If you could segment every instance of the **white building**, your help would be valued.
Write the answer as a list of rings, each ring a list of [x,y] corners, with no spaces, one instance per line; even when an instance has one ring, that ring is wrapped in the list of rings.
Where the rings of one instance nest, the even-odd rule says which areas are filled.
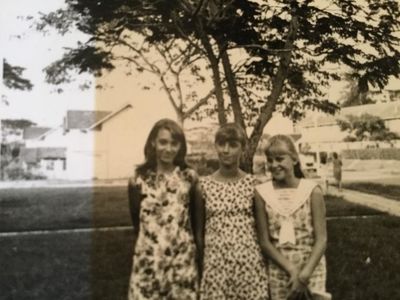
[[[339,112],[334,115],[327,114],[318,112],[314,113],[309,113],[308,116],[296,125],[296,132],[301,134],[302,138],[297,142],[302,146],[310,147],[310,150],[314,152],[324,151],[331,152],[354,148],[365,148],[368,144],[377,143],[368,141],[362,142],[357,142],[347,143],[342,140],[347,136],[349,132],[341,131],[337,123],[338,119],[344,119],[349,115],[360,116],[364,114],[368,114],[379,117],[384,121],[387,128],[392,132],[400,133],[400,101],[379,103],[356,106],[342,108]],[[389,146],[388,144],[381,146]]]
[[[34,139],[26,140],[26,149],[39,149],[36,155],[41,171],[49,178],[57,178],[73,180],[92,179],[105,179],[126,178],[132,175],[135,164],[139,163],[142,158],[138,151],[138,142],[135,138],[135,134],[140,128],[135,124],[131,105],[127,104],[113,112],[103,111],[68,111],[64,119],[63,125],[46,132]],[[49,153],[53,149],[52,156],[39,154],[41,153]]]

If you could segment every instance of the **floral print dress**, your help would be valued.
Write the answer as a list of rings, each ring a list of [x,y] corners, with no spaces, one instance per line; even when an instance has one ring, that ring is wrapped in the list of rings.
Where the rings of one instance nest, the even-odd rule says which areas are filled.
[[[197,179],[196,173],[192,169],[181,170],[177,168],[170,174],[164,174],[156,176],[156,172],[150,172],[146,178],[137,177],[134,183],[140,186],[144,198],[141,200],[140,217],[140,228],[133,256],[133,264],[129,290],[129,300],[154,299],[152,300],[168,299],[191,300],[196,298],[196,287],[198,278],[195,257],[196,251],[189,214],[189,193],[193,184]]]
[[[210,177],[201,178],[200,183],[203,193],[206,206],[206,219],[203,273],[200,291],[200,299],[209,300],[264,300],[268,299],[268,282],[267,271],[256,236],[255,220],[253,212],[254,180],[253,175],[248,174],[234,182],[223,182],[217,181]]]
[[[265,206],[268,217],[268,225],[270,237],[273,244],[283,255],[301,270],[307,262],[312,250],[314,243],[314,232],[312,220],[311,205],[310,196],[317,184],[311,180],[301,179],[297,188],[289,188],[275,189],[271,181],[261,184],[256,187],[257,191],[265,201]],[[288,285],[289,277],[286,272],[274,263],[270,261],[269,266],[269,273],[271,300],[286,300],[289,292]],[[325,256],[323,256],[314,271],[310,279],[309,288],[314,292],[325,293],[326,273],[326,265]]]

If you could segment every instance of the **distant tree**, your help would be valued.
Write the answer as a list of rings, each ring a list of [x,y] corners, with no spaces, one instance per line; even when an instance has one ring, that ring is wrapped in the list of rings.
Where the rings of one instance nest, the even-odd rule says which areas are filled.
[[[23,129],[36,125],[36,123],[26,119],[3,119],[2,122],[2,126],[14,129]]]
[[[4,58],[3,63],[3,83],[6,87],[10,89],[25,90],[31,90],[33,87],[32,83],[27,79],[23,77],[23,73],[25,69],[25,68],[18,66],[14,66],[9,63]]]
[[[376,116],[368,114],[363,114],[359,116],[349,115],[343,120],[338,120],[337,122],[341,130],[349,133],[349,135],[345,137],[344,141],[388,141],[399,138],[398,134],[389,130],[386,126],[384,120]]]
[[[249,129],[248,146],[244,154],[247,170],[251,171],[252,160],[264,128],[276,110],[296,120],[302,117],[305,109],[316,109],[331,113],[338,109],[337,105],[328,101],[326,91],[331,81],[341,79],[337,71],[332,69],[331,65],[344,65],[351,68],[362,91],[368,84],[382,88],[387,84],[389,76],[400,76],[399,38],[396,33],[400,27],[400,16],[399,3],[395,1],[367,0],[362,4],[355,0],[335,0],[326,2],[314,0],[237,1],[225,0],[120,0],[114,1],[66,0],[67,7],[43,17],[43,22],[54,26],[62,31],[69,26],[74,26],[91,37],[88,42],[66,51],[72,60],[62,68],[67,71],[71,66],[81,71],[91,71],[95,73],[114,67],[112,48],[124,44],[131,33],[141,34],[146,31],[146,40],[151,44],[164,43],[177,40],[188,43],[204,57],[214,86],[215,105],[219,123],[224,124],[230,112],[236,123]]]

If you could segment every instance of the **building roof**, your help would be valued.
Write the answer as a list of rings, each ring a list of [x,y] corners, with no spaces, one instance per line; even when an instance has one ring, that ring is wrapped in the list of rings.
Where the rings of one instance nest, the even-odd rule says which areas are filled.
[[[49,159],[66,158],[66,148],[62,147],[40,147],[42,148],[38,148],[38,153],[39,159]]]
[[[93,111],[73,110],[68,110],[64,122],[64,129],[68,130],[71,129],[87,129],[91,127],[99,121],[104,118],[112,112],[108,111]]]
[[[34,163],[38,162],[42,159],[65,159],[66,157],[66,148],[60,147],[38,147],[36,148],[21,148],[21,152],[20,155],[21,159],[27,163]]]
[[[310,117],[308,117],[299,122],[299,126],[304,127],[327,126],[336,124],[338,119],[344,119],[348,115],[354,115],[359,116],[363,114],[368,114],[376,116],[384,120],[400,119],[400,101],[396,101],[392,102],[382,103],[378,103],[356,106],[342,108],[339,112],[334,115],[325,114],[321,113]]]
[[[122,106],[113,112],[109,111],[94,111],[72,110],[67,111],[64,121],[64,129],[68,130],[71,129],[94,129],[99,126],[106,122],[121,112],[128,108],[132,108],[131,104],[127,103]]]
[[[45,133],[50,130],[52,129],[48,127],[28,127],[24,129],[23,134],[23,138],[24,140],[33,139],[37,138]]]
[[[128,103],[126,104],[125,104],[118,109],[114,111],[111,113],[106,114],[105,116],[97,121],[88,128],[90,129],[94,129],[99,126],[106,122],[121,112],[128,108],[132,108],[132,105]]]

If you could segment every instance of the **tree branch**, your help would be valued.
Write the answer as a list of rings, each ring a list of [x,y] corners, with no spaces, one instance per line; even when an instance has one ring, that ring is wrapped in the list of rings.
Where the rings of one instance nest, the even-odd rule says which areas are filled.
[[[194,105],[184,113],[184,118],[187,118],[194,113],[197,109],[203,105],[205,105],[208,101],[215,93],[215,88],[211,90],[206,96],[202,98]]]

